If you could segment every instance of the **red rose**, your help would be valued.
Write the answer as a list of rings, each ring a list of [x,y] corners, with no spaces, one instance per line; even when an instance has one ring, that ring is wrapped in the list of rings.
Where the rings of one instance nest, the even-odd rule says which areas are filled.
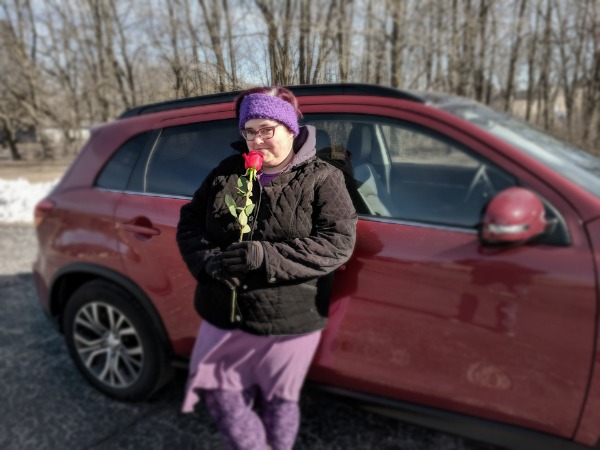
[[[261,169],[263,161],[263,155],[258,151],[251,151],[247,154],[243,154],[245,161],[245,168],[248,169],[252,168],[258,171]]]

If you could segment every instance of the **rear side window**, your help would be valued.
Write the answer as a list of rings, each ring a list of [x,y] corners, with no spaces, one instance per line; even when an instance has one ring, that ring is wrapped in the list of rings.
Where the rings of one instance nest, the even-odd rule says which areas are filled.
[[[136,167],[128,190],[154,194],[189,197],[195,192],[212,169],[216,167],[221,160],[230,155],[237,153],[233,147],[240,138],[236,120],[224,120],[220,121],[198,123],[166,128],[162,130],[157,142]]]
[[[96,181],[96,186],[101,188],[121,191],[125,190],[132,170],[140,153],[144,148],[150,133],[143,133],[132,138],[122,145],[113,155],[102,170]]]

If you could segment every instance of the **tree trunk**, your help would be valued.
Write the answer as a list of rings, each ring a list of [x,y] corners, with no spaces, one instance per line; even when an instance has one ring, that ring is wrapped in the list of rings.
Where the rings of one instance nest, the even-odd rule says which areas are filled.
[[[311,51],[310,38],[311,6],[311,0],[301,0],[300,7],[300,20],[299,51],[298,72],[300,84],[308,84],[310,77],[310,70],[308,66],[308,56]]]
[[[339,80],[343,83],[348,81],[350,61],[350,57],[349,36],[352,29],[353,1],[351,0],[339,0],[337,8],[338,9],[336,39],[338,60]]]
[[[332,27],[329,25],[332,23],[335,9],[335,2],[330,0],[328,2],[327,12],[324,17],[319,13],[317,22],[319,25],[319,29],[323,30],[319,35],[316,31],[314,41],[318,39],[319,43],[312,71],[312,75],[308,72],[314,85],[322,78],[323,65],[326,58],[333,48],[332,40]],[[315,46],[308,46],[309,50]],[[312,50],[306,54],[312,54]]]
[[[436,17],[435,27],[436,31],[435,51],[436,55],[435,70],[435,75],[433,89],[446,90],[450,91],[448,77],[445,78],[441,75],[445,72],[442,67],[442,62],[446,56],[444,50],[444,26],[443,26],[446,15],[444,9],[440,3],[434,0],[434,5]]]
[[[536,14],[535,13],[534,29],[530,39],[528,55],[528,80],[526,102],[526,112],[525,117],[528,122],[531,118],[534,100],[534,96],[536,89],[536,73],[535,69],[537,66],[537,55],[538,41],[539,25],[541,18],[541,4],[542,0],[538,0],[535,8]],[[539,101],[538,103],[538,109],[539,107]]]
[[[472,22],[476,22],[473,17],[472,5],[471,0],[464,0],[465,4],[465,10],[463,20],[463,25],[460,33],[462,37],[461,54],[458,61],[458,75],[459,81],[457,91],[457,95],[471,96],[473,91],[471,81],[473,79],[472,74],[475,68],[474,47],[474,43],[476,39],[475,24]]]
[[[552,120],[551,113],[552,104],[551,103],[551,88],[550,76],[552,53],[553,48],[552,43],[552,16],[553,12],[552,5],[552,0],[547,0],[546,3],[544,32],[542,44],[543,52],[540,81],[540,97],[541,103],[540,113],[543,126],[547,131],[550,128]]]
[[[5,141],[7,144],[9,148],[11,155],[11,159],[14,160],[22,160],[22,156],[21,156],[15,141],[14,139],[6,138]]]
[[[491,20],[491,32],[492,36],[491,41],[495,42],[491,47],[491,54],[489,59],[488,74],[494,74],[496,71],[496,66],[498,50],[498,21],[496,15],[492,15]],[[488,75],[487,79],[485,82],[485,91],[484,102],[489,105],[492,101],[492,98],[494,94],[494,89],[492,76]]]
[[[404,33],[406,32],[405,21],[405,0],[393,1],[387,4],[387,10],[391,12],[392,19],[391,50],[390,60],[391,70],[391,86],[397,88],[402,87],[403,81],[403,54],[405,46],[405,40]]]
[[[199,0],[199,2],[203,12],[204,22],[209,34],[211,48],[216,60],[217,82],[219,91],[222,92],[226,90],[226,79],[228,78],[225,64],[225,60],[221,41],[220,28],[222,17],[221,5],[219,1],[213,1],[211,10],[207,8],[206,0]]]
[[[236,54],[233,39],[233,24],[230,10],[228,0],[223,0],[223,8],[225,21],[228,51],[229,67],[230,69],[228,74],[230,82],[231,89],[237,89],[239,86],[237,71],[237,65]]]
[[[524,17],[526,9],[527,0],[520,0],[518,16],[515,33],[514,42],[511,48],[509,59],[509,65],[508,72],[504,94],[504,103],[503,107],[504,111],[509,111],[514,91],[514,79],[522,41],[522,31],[524,24]]]
[[[483,101],[485,90],[485,56],[490,47],[487,37],[487,29],[488,15],[491,5],[491,0],[480,0],[479,21],[479,50],[477,60],[476,69],[474,73],[474,92],[475,98],[479,101]]]
[[[449,40],[450,44],[450,49],[448,53],[448,84],[449,90],[453,93],[460,93],[458,87],[458,76],[459,58],[458,54],[459,42],[458,15],[458,0],[452,0],[451,19],[451,35]]]
[[[8,147],[10,151],[12,160],[21,160],[22,158],[17,146],[16,138],[16,134],[14,128],[10,126],[9,119],[2,117],[2,127],[3,141]]]

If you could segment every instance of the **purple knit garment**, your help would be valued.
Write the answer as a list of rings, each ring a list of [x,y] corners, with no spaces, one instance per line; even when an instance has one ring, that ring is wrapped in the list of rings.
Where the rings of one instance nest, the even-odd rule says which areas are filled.
[[[280,172],[272,174],[268,174],[261,172],[258,179],[262,187],[263,187],[269,183],[280,175]]]
[[[247,121],[253,119],[270,119],[281,123],[287,127],[293,134],[295,138],[299,134],[298,118],[297,114],[293,106],[288,102],[277,97],[265,94],[248,94],[242,101],[240,108],[240,119],[239,124],[240,130],[244,128]]]

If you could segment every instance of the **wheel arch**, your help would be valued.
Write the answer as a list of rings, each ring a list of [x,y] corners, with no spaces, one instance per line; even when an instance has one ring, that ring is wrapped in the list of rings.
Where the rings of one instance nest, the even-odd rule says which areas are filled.
[[[171,357],[173,356],[173,350],[165,328],[159,314],[151,300],[141,288],[131,280],[120,273],[106,267],[88,263],[75,263],[61,268],[55,275],[50,285],[49,296],[49,309],[52,316],[57,319],[57,323],[60,331],[64,332],[61,318],[68,300],[79,287],[93,280],[104,280],[112,283],[129,293],[139,304],[143,309],[149,324],[155,331],[160,341],[165,347]]]

